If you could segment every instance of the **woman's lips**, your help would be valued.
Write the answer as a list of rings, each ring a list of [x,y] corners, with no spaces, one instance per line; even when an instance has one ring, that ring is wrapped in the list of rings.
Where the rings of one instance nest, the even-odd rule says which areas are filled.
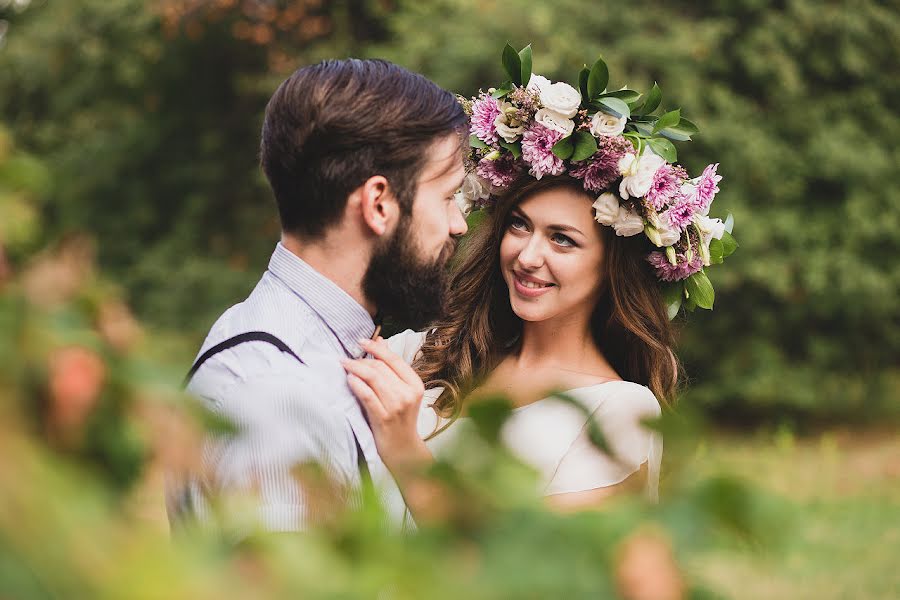
[[[538,297],[543,295],[552,289],[556,285],[543,282],[538,279],[514,272],[513,273],[514,288],[519,295],[530,298]]]

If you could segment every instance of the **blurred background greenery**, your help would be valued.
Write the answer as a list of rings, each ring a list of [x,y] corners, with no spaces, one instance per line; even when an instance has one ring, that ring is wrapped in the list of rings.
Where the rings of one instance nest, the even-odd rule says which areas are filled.
[[[427,583],[439,581],[446,595],[546,597],[554,582],[576,595],[621,588],[629,540],[637,539],[666,565],[672,551],[697,598],[713,589],[737,597],[887,598],[900,595],[894,562],[900,555],[900,468],[896,435],[900,406],[900,189],[896,173],[899,162],[900,3],[871,0],[764,2],[760,0],[677,1],[395,0],[0,0],[0,397],[4,403],[0,594],[21,597],[108,595],[179,596],[259,589],[325,596],[367,594],[390,582],[400,597],[420,597]],[[505,42],[535,48],[535,71],[555,80],[572,80],[582,64],[602,54],[616,84],[646,90],[656,80],[664,91],[663,109],[678,107],[702,130],[678,155],[692,173],[715,161],[723,178],[714,217],[733,212],[741,249],[711,276],[718,295],[715,310],[684,317],[680,349],[691,381],[680,408],[712,428],[678,430],[667,450],[669,499],[657,514],[628,502],[610,511],[617,526],[594,516],[569,521],[517,506],[502,508],[498,523],[530,510],[516,565],[494,562],[513,548],[501,525],[466,537],[455,530],[421,538],[407,552],[387,537],[343,531],[285,548],[278,544],[242,545],[223,554],[219,538],[173,556],[159,514],[159,474],[180,452],[192,431],[172,414],[183,404],[175,386],[213,320],[254,285],[279,234],[274,206],[256,162],[264,103],[280,81],[298,67],[331,56],[387,57],[467,96],[502,79],[499,52]],[[554,534],[576,541],[571,552],[514,584]],[[598,539],[619,549],[597,553],[597,572],[573,584],[565,560],[580,561]],[[738,550],[689,526],[712,516],[719,529],[739,532]],[[780,528],[786,511],[792,515],[791,534],[761,552],[757,540]],[[321,567],[341,573],[332,587],[317,588],[303,578]],[[450,581],[416,552],[471,575],[463,581]],[[362,555],[373,564],[364,583],[346,583]],[[860,570],[845,567],[873,546],[882,553]],[[405,569],[420,573],[399,583],[387,575]],[[286,557],[311,556],[301,567]],[[82,553],[95,542],[109,547]]]

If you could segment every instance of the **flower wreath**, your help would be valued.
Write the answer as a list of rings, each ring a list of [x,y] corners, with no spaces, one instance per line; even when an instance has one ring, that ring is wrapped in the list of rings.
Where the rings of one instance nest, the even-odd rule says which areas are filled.
[[[578,88],[533,74],[531,45],[518,52],[507,43],[501,58],[509,80],[498,88],[491,88],[472,99],[458,97],[470,119],[470,151],[467,157],[467,177],[457,197],[464,212],[491,206],[495,197],[526,171],[535,178],[566,173],[582,181],[585,190],[599,195],[593,205],[596,220],[622,236],[645,234],[651,245],[647,258],[660,281],[671,319],[682,308],[713,308],[714,292],[704,268],[721,262],[738,247],[732,235],[733,219],[730,214],[725,221],[707,216],[722,177],[717,174],[718,163],[707,166],[700,177],[692,178],[677,162],[677,153],[672,141],[689,141],[699,130],[677,110],[654,116],[663,97],[656,82],[646,96],[628,88],[607,92],[608,68],[602,58],[580,72]]]

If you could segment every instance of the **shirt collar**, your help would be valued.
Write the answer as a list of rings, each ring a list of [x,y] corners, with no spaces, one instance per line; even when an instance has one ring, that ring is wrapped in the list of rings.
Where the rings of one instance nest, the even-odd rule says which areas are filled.
[[[312,308],[335,334],[346,350],[355,357],[363,353],[358,344],[358,340],[370,338],[375,330],[375,324],[370,314],[346,292],[331,280],[319,273],[307,263],[286,248],[279,241],[273,253],[268,266],[269,271]]]

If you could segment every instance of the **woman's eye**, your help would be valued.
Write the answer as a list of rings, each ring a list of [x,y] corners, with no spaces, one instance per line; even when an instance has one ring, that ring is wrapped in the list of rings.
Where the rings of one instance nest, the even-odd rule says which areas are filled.
[[[575,247],[576,245],[572,239],[562,234],[556,233],[552,238],[554,242],[562,246],[571,247]]]
[[[516,230],[521,231],[527,231],[527,226],[525,222],[520,218],[516,217],[512,217],[510,221],[509,227]]]

